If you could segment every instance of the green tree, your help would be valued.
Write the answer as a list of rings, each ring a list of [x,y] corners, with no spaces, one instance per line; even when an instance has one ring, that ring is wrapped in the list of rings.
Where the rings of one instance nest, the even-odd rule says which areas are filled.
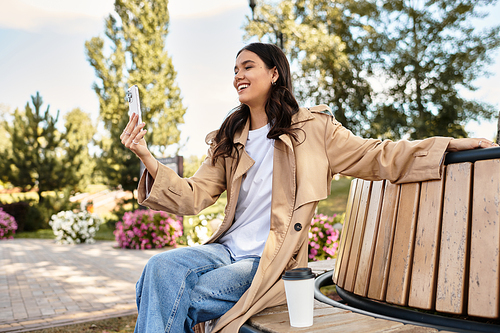
[[[5,171],[7,167],[8,163],[8,156],[11,155],[10,150],[10,136],[5,127],[5,121],[10,115],[8,106],[4,104],[0,104],[0,138],[5,138],[2,140],[0,140],[0,185],[3,186],[7,185],[8,178]]]
[[[249,19],[245,27],[247,39],[254,36],[276,42],[277,30],[283,33],[284,49],[290,57],[295,74],[297,95],[304,104],[323,103],[331,105],[337,119],[356,133],[366,136],[399,139],[407,135],[414,139],[436,135],[467,136],[464,127],[469,120],[490,119],[494,113],[494,108],[489,104],[464,98],[463,90],[475,90],[474,80],[487,74],[486,67],[491,61],[492,51],[499,47],[500,40],[498,27],[478,31],[472,26],[471,19],[479,19],[487,15],[479,10],[494,3],[498,0],[389,0],[385,1],[365,0],[360,1],[352,0],[265,0],[258,4],[254,21]]]
[[[186,158],[184,158],[183,163],[183,176],[186,177],[192,177],[199,168],[205,159],[207,155],[204,155],[200,157],[195,155],[191,155],[190,157]]]
[[[299,99],[306,104],[327,104],[331,106],[337,119],[347,127],[356,132],[361,132],[363,124],[365,123],[371,102],[372,90],[365,74],[371,70],[371,61],[381,47],[380,37],[373,26],[378,14],[377,7],[369,1],[344,0],[340,1],[318,0],[281,0],[277,6],[274,1],[261,1],[256,8],[254,19],[249,19],[245,26],[247,40],[256,35],[259,39],[274,42],[282,35],[284,50],[290,57],[295,79],[295,91]]]
[[[52,214],[60,210],[69,209],[69,197],[71,189],[79,182],[77,176],[81,163],[76,158],[81,150],[81,145],[69,145],[67,138],[67,133],[62,133],[57,130],[56,126],[59,116],[59,110],[54,118],[49,111],[49,106],[43,113],[42,109],[43,101],[38,91],[35,96],[31,96],[32,104],[26,103],[24,111],[16,109],[10,122],[4,121],[3,125],[10,139],[10,144],[2,172],[4,179],[13,185],[21,188],[25,191],[37,189],[39,194],[38,209],[41,215],[37,217],[37,221],[31,221],[29,230],[45,226]],[[55,192],[55,196],[48,195],[49,190]],[[70,133],[72,129],[70,125],[67,129]]]
[[[9,115],[9,109],[6,105],[2,104],[0,104],[0,122],[1,120],[0,127],[0,138],[8,138],[8,134],[5,128],[3,123]],[[7,149],[8,151],[9,145],[8,140],[0,140],[0,154],[6,154]]]
[[[486,103],[465,98],[462,92],[468,90],[475,91],[474,80],[488,74],[486,68],[491,62],[492,51],[500,45],[500,26],[479,31],[473,27],[472,19],[483,19],[488,14],[480,11],[484,6],[494,4],[497,0],[420,0],[386,0],[381,7],[381,27],[387,34],[388,40],[386,44],[385,61],[378,73],[386,79],[385,91],[377,104],[373,123],[377,124],[372,134],[398,138],[408,133],[413,140],[438,135],[461,137],[467,136],[464,126],[469,120],[490,119],[496,114],[494,107]]]
[[[3,125],[10,137],[10,151],[7,161],[8,165],[5,171],[5,175],[12,184],[21,188],[26,192],[36,187],[40,193],[53,190],[61,190],[68,186],[72,186],[78,182],[75,172],[79,169],[80,164],[75,160],[75,156],[80,152],[81,146],[71,146],[67,144],[67,134],[59,132],[56,127],[59,116],[59,110],[54,118],[49,111],[50,107],[47,107],[46,111],[42,112],[43,99],[37,91],[36,96],[31,96],[33,108],[27,103],[23,112],[18,109],[14,110],[14,117],[12,123],[5,121]],[[40,195],[40,201],[45,200]]]
[[[100,116],[108,133],[103,138],[100,144],[102,155],[97,167],[107,176],[111,185],[122,185],[125,190],[134,190],[139,173],[139,161],[130,151],[122,146],[119,137],[128,120],[128,106],[125,102],[126,88],[135,84],[139,87],[142,110],[142,120],[147,123],[148,133],[145,138],[155,151],[162,153],[166,146],[177,143],[181,137],[177,126],[182,123],[185,111],[180,94],[180,90],[175,82],[176,74],[171,59],[165,49],[165,40],[168,33],[169,15],[167,6],[169,1],[139,0],[115,0],[115,12],[105,20],[106,26],[105,33],[107,41],[100,37],[95,37],[85,43],[88,60],[95,70],[98,82],[93,85],[100,102]]]
[[[68,147],[73,150],[79,150],[79,154],[75,156],[75,162],[80,165],[79,171],[77,169],[76,175],[78,182],[75,187],[75,191],[84,191],[88,185],[92,183],[94,170],[96,166],[95,160],[90,156],[89,149],[89,144],[91,144],[96,131],[89,114],[84,112],[79,108],[75,108],[64,116],[66,132],[66,138]]]

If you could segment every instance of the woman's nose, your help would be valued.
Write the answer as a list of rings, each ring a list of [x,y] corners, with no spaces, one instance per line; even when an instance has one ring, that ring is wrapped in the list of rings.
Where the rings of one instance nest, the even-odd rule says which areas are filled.
[[[237,82],[243,79],[244,75],[240,72],[242,71],[238,72],[239,73],[235,74],[235,82]]]

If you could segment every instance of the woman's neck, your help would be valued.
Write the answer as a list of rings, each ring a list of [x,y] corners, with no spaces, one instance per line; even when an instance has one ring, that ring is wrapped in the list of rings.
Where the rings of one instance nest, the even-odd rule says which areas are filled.
[[[250,108],[250,130],[253,130],[258,129],[264,126],[268,123],[267,115],[264,107],[260,108]]]

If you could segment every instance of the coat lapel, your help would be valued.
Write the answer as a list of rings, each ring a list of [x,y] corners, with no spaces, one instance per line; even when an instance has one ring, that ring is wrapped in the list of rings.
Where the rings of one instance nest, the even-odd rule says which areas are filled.
[[[261,260],[261,264],[264,271],[269,267],[279,251],[286,237],[290,225],[296,198],[296,181],[297,177],[296,172],[296,167],[295,150],[292,140],[289,135],[283,134],[275,142],[273,169],[273,183],[271,211],[271,223],[270,232]],[[292,127],[304,121],[314,118],[308,111],[301,109],[292,118]],[[298,134],[300,139],[300,132]]]

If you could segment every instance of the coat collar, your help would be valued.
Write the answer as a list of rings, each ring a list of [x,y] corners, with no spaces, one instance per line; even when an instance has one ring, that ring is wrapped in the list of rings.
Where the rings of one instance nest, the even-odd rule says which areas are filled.
[[[298,112],[292,115],[291,125],[293,126],[299,123],[314,119],[314,116],[308,108],[304,108],[300,107]],[[247,119],[246,123],[242,130],[235,133],[233,140],[234,144],[240,144],[243,146],[245,146],[248,136],[250,125],[250,119]],[[280,136],[280,139],[288,146],[292,149],[292,143],[288,135],[285,134]]]

